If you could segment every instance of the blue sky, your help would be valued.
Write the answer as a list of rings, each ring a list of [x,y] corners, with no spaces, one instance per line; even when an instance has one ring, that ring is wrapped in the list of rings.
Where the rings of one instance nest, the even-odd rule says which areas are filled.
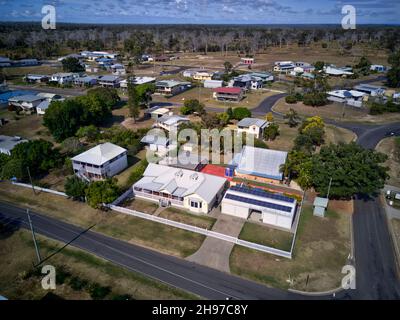
[[[400,0],[0,0],[0,21],[40,21],[42,17],[41,9],[44,4],[51,4],[55,6],[58,22],[97,23],[194,23],[255,24],[291,24],[326,23],[340,24],[342,18],[341,9],[344,4],[351,4],[357,9],[357,23],[392,24],[400,24]]]

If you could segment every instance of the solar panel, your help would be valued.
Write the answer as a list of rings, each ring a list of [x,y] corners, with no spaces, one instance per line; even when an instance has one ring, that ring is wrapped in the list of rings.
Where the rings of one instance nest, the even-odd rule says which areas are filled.
[[[279,205],[268,202],[252,199],[235,195],[227,193],[225,197],[227,199],[238,201],[255,205],[268,208],[290,213],[293,209],[290,207]]]
[[[295,199],[285,196],[271,193],[259,188],[249,188],[237,186],[232,186],[230,189],[234,191],[243,192],[241,193],[251,194],[263,197],[277,200],[289,203],[293,203]]]

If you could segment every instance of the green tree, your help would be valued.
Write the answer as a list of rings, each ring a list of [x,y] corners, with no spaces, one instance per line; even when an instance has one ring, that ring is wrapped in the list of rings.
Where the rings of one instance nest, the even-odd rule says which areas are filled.
[[[43,118],[43,123],[49,130],[54,137],[57,142],[64,140],[65,138],[73,136],[82,124],[84,116],[84,111],[81,105],[76,101],[72,99],[62,101],[53,101],[50,105],[45,114]]]
[[[154,94],[155,90],[156,89],[155,84],[149,83],[151,84],[143,84],[137,85],[135,86],[137,97],[138,95],[139,104],[147,107],[152,100],[152,94]]]
[[[248,117],[251,117],[251,112],[248,108],[244,107],[237,107],[233,109],[232,119],[241,120]]]
[[[205,114],[205,107],[203,103],[200,103],[200,101],[196,99],[189,99],[184,102],[184,106],[181,108],[180,112],[184,115],[188,115],[196,112],[197,113],[201,115]]]
[[[85,71],[85,69],[84,67],[77,58],[71,57],[69,57],[62,60],[62,65],[63,71],[70,72],[81,72]]]
[[[232,63],[228,61],[225,61],[224,64],[225,73],[228,74],[232,71],[233,67]]]
[[[391,54],[388,59],[389,64],[391,65],[391,69],[387,72],[387,84],[389,87],[396,88],[400,87],[400,50],[398,50],[398,51]]]
[[[318,61],[314,63],[314,66],[316,70],[322,70],[324,68],[325,64],[323,61]]]
[[[27,179],[28,176],[27,169],[22,159],[18,159],[12,158],[2,166],[1,174],[1,178],[4,179],[10,179],[15,177],[19,180],[23,180]]]
[[[134,121],[134,123],[139,116],[140,114],[140,104],[139,97],[136,90],[135,86],[131,84],[128,84],[128,105],[130,117],[132,117]]]
[[[89,185],[78,177],[74,175],[75,176],[69,177],[67,177],[67,178],[64,185],[65,192],[68,196],[73,198],[75,200],[80,200],[82,201],[84,199],[86,190],[88,186]]]
[[[290,108],[288,112],[284,115],[284,118],[288,120],[287,121],[286,123],[291,127],[296,127],[299,123],[300,117],[299,117],[297,112],[294,109]]]
[[[118,197],[120,192],[120,188],[118,187],[116,179],[108,179],[103,181],[97,181],[90,183],[86,191],[86,195],[88,203],[91,207],[96,208],[100,208],[103,204],[107,204],[112,202]]]
[[[355,70],[356,68],[358,72],[365,76],[370,74],[370,70],[371,64],[370,60],[367,57],[363,56],[360,59],[360,60],[357,65],[354,66]]]
[[[263,135],[264,139],[273,141],[273,139],[274,141],[279,134],[280,134],[279,129],[279,125],[275,123],[271,123],[271,124],[267,126],[264,130]]]
[[[394,154],[395,158],[399,163],[400,161],[400,137],[396,137],[394,143]]]
[[[98,138],[100,133],[99,129],[95,126],[94,125],[90,125],[88,126],[80,127],[76,133],[76,136],[80,138],[85,138],[88,142],[92,142],[97,141]]]
[[[112,110],[120,100],[120,98],[118,94],[118,91],[114,88],[96,87],[98,88],[93,88],[87,91],[87,95],[91,96],[92,95],[93,95],[99,98],[105,105],[108,109]]]
[[[313,164],[312,172],[313,176],[313,185],[316,191],[323,196],[327,195],[330,177],[332,182],[330,193],[330,197],[335,198],[350,198],[358,194],[365,195],[371,195],[384,187],[385,180],[388,178],[387,171],[389,169],[381,165],[387,160],[387,156],[370,149],[365,149],[353,142],[348,144],[341,143],[337,145],[322,146],[319,154],[314,155],[312,160]]]

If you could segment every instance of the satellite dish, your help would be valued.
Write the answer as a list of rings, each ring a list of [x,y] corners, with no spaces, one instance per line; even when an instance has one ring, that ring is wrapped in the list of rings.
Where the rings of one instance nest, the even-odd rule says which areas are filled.
[[[344,91],[344,93],[343,93],[346,98],[351,98],[352,96],[352,94],[348,91]]]

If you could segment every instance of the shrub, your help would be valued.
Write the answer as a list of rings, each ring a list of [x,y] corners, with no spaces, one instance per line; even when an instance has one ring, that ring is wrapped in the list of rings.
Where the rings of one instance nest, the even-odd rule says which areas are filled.
[[[311,92],[313,93],[308,93],[304,95],[303,101],[305,105],[314,106],[321,106],[326,105],[328,101],[327,98],[326,93],[322,92]]]
[[[76,276],[75,276],[71,278],[70,277],[69,284],[73,290],[78,291],[80,291],[84,289],[88,286],[88,281],[80,278]]]
[[[297,103],[297,99],[294,95],[290,95],[285,97],[285,102],[289,104],[293,104]]]
[[[241,120],[244,118],[249,117],[252,115],[250,110],[245,107],[236,107],[238,108],[234,108],[232,114],[232,118],[240,121]]]
[[[92,283],[91,285],[90,283],[88,290],[90,295],[92,299],[96,300],[100,300],[105,298],[111,291],[111,288],[102,286],[97,283]]]

